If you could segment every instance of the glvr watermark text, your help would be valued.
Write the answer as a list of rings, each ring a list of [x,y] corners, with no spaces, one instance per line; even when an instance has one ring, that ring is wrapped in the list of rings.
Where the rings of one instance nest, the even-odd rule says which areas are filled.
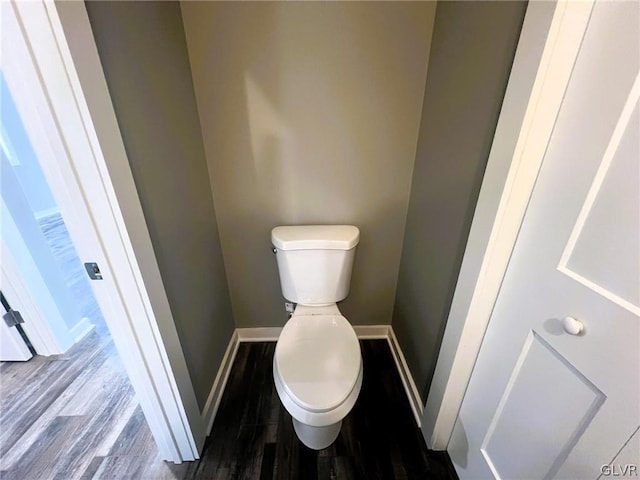
[[[634,464],[609,464],[607,465],[602,465],[601,470],[602,475],[606,477],[638,477],[638,465]]]

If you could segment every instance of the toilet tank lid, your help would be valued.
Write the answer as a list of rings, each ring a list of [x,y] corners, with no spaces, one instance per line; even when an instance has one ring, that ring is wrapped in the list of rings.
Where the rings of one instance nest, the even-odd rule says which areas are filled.
[[[302,226],[278,226],[272,229],[271,236],[272,242],[275,247],[282,250],[299,250],[316,249],[349,250],[353,248],[358,244],[359,238],[359,230],[357,227],[348,225],[306,225]]]

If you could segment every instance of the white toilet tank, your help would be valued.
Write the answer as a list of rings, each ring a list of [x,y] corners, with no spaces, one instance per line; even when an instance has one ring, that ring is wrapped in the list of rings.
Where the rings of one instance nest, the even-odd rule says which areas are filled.
[[[271,237],[275,250],[283,295],[289,301],[303,305],[326,305],[338,302],[346,298],[349,292],[351,275],[356,246],[359,240],[359,230],[356,226],[338,225],[316,225],[312,226],[279,226],[272,229]]]

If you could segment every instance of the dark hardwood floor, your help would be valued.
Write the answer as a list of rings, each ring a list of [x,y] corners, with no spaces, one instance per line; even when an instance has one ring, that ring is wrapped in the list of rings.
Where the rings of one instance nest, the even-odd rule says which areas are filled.
[[[364,378],[361,392],[354,408],[344,421],[340,435],[334,444],[321,451],[309,450],[298,441],[289,415],[280,404],[272,379],[272,365],[275,343],[242,343],[239,347],[211,434],[207,440],[200,460],[176,465],[160,461],[157,449],[123,368],[116,357],[111,339],[94,332],[63,356],[35,358],[28,362],[0,362],[0,478],[20,480],[59,479],[159,480],[214,479],[298,479],[302,480],[383,479],[455,479],[456,475],[446,453],[428,451],[417,427],[386,340],[361,340],[364,365]]]
[[[363,340],[361,344],[364,366],[364,378],[360,396],[352,412],[345,418],[339,438],[329,448],[319,451],[309,449],[300,443],[295,434],[290,416],[280,404],[272,379],[272,365],[275,343],[244,343],[240,345],[211,435],[207,440],[201,460],[189,464],[169,467],[179,479],[300,479],[304,480],[339,479],[452,479],[457,478],[447,454],[428,450],[416,424],[386,340]]]

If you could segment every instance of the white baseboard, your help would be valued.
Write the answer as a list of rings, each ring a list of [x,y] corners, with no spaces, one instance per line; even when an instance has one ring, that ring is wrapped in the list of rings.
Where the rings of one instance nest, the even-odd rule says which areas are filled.
[[[389,325],[369,325],[365,326],[361,325],[353,325],[353,328],[356,334],[359,339],[387,339],[389,334]]]
[[[206,435],[210,434],[214,421],[240,342],[272,342],[277,341],[283,327],[262,327],[260,328],[236,328],[230,340],[202,414],[203,422],[207,426]],[[421,425],[423,406],[416,386],[396,337],[390,325],[371,325],[367,326],[353,325],[354,330],[359,339],[386,339],[388,343],[418,427]]]
[[[421,423],[424,407],[422,403],[421,398],[410,371],[403,353],[393,330],[391,326],[389,326],[389,334],[387,339],[405,390],[418,427],[421,427]]]
[[[78,343],[96,327],[90,321],[88,317],[82,317],[80,321],[72,328],[68,331],[73,339],[74,339],[74,343]]]
[[[238,329],[235,329],[232,335],[226,350],[209,395],[202,413],[203,424],[206,426],[206,437],[210,434],[219,405],[222,398],[237,351],[239,344],[239,340]]]
[[[262,327],[258,328],[236,328],[240,342],[264,342],[277,341],[283,328],[281,327]]]

